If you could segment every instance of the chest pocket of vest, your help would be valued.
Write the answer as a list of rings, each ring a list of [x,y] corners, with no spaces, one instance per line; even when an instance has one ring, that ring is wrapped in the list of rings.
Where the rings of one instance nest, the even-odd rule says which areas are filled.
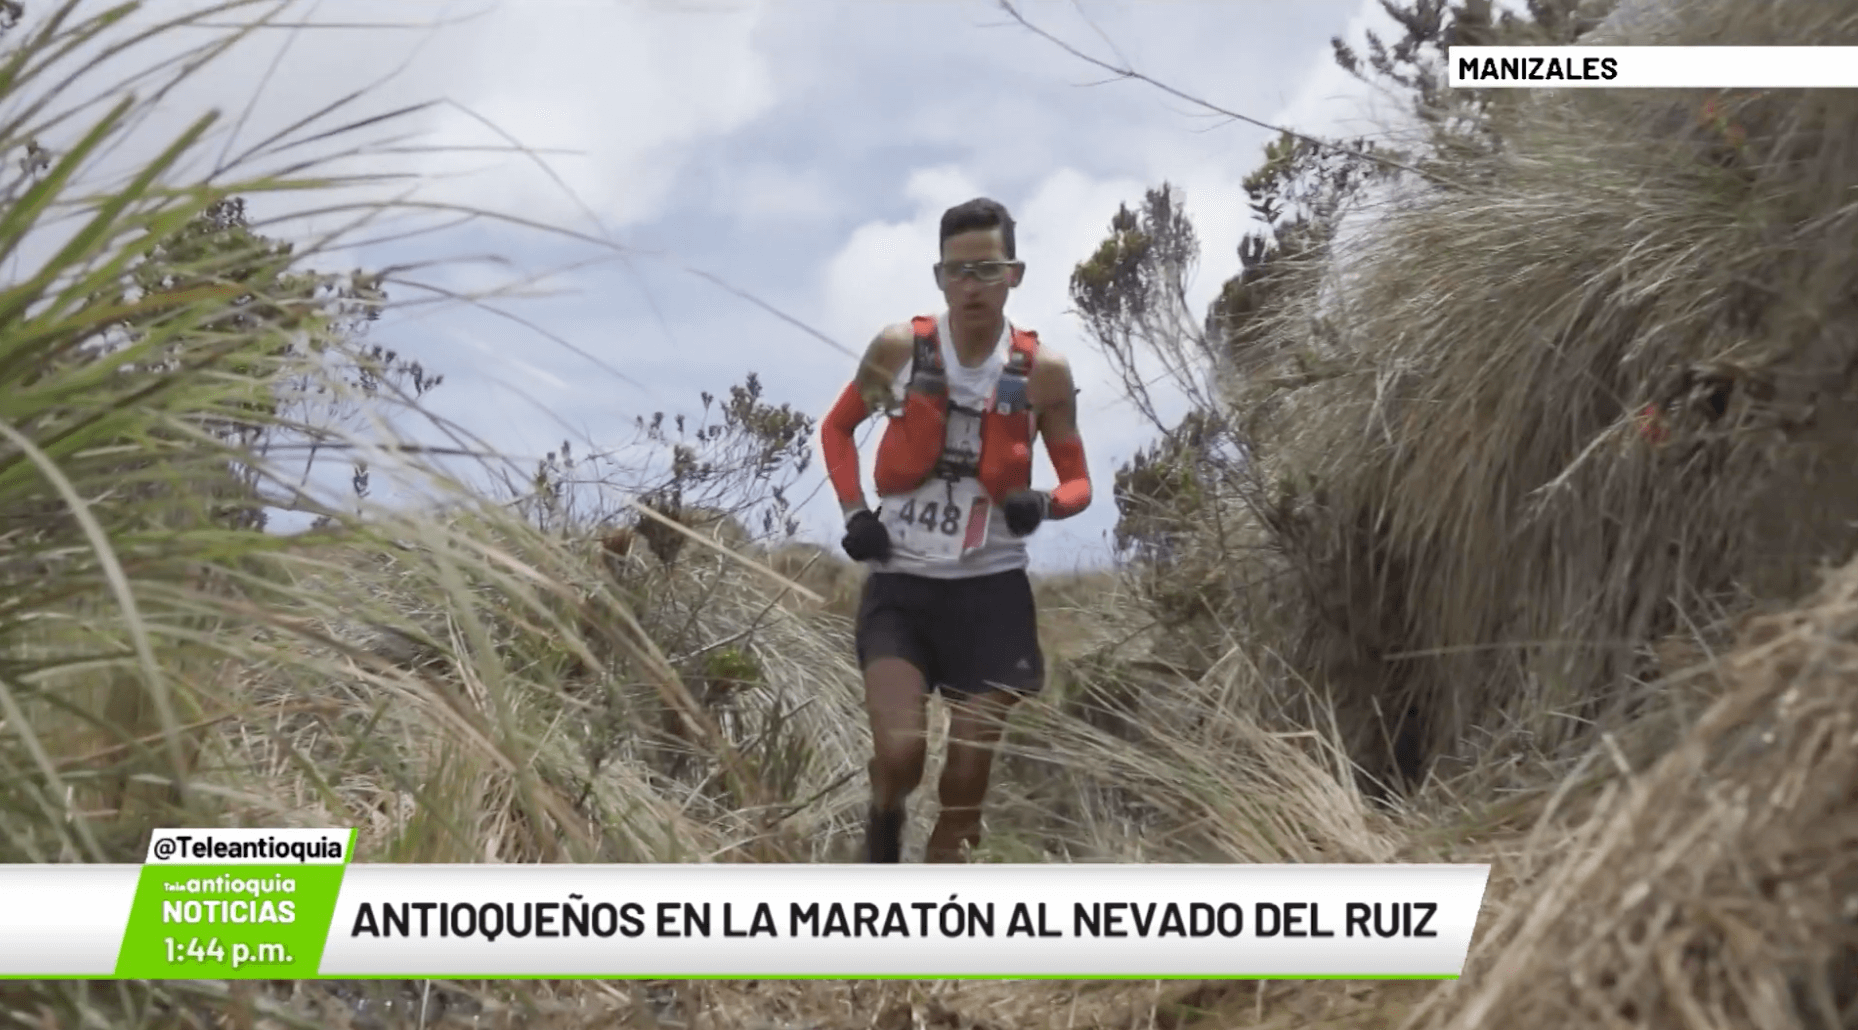
[[[984,437],[984,411],[963,407],[950,401],[946,407],[944,438],[941,456],[933,473],[936,478],[954,480],[978,476]]]
[[[907,391],[940,400],[947,398],[949,391],[946,373],[941,361],[937,338],[932,334],[920,333],[915,337],[910,371],[907,383]]]
[[[1022,374],[1015,374],[1010,369],[1002,373],[996,385],[992,410],[997,415],[1016,415],[1026,413],[1031,407],[1027,386],[1027,378]]]

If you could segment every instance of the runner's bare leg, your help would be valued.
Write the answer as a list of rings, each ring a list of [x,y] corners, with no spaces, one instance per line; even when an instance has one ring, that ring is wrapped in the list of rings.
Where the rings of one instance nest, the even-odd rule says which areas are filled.
[[[865,671],[866,705],[873,736],[874,755],[869,766],[874,807],[885,812],[900,808],[922,780],[926,757],[926,684],[923,674],[912,664],[900,658],[882,658],[872,661]]]
[[[935,863],[958,863],[964,861],[963,845],[970,849],[978,845],[981,835],[982,806],[989,787],[992,764],[1008,713],[1021,696],[1008,690],[994,690],[969,698],[951,702],[949,738],[946,759],[939,785],[940,813],[926,849],[925,861]]]

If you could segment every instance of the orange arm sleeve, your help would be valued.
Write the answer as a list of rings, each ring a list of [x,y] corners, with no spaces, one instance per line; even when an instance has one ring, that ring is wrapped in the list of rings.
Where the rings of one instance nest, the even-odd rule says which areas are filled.
[[[868,412],[854,381],[847,385],[822,424],[821,441],[827,472],[840,504],[860,502],[864,498],[853,430],[866,419]]]
[[[1081,436],[1074,435],[1057,441],[1046,437],[1046,448],[1061,482],[1051,493],[1048,517],[1055,520],[1074,516],[1087,508],[1092,498],[1092,488]]]

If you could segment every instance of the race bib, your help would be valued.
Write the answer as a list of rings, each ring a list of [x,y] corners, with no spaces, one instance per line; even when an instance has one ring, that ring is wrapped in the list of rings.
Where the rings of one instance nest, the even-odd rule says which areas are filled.
[[[989,523],[990,502],[985,493],[971,484],[957,484],[952,490],[946,482],[932,481],[910,494],[885,499],[882,516],[894,546],[911,557],[932,560],[957,561],[986,543]]]

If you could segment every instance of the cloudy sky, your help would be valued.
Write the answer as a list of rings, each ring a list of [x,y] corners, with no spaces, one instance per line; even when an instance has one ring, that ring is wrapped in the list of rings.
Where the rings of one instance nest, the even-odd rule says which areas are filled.
[[[629,260],[529,227],[480,221],[434,236],[349,247],[318,263],[375,268],[460,254],[502,261],[405,272],[453,290],[485,286],[526,270],[555,269],[547,296],[497,302],[536,328],[468,304],[409,309],[378,324],[375,337],[446,375],[431,406],[527,464],[566,438],[579,450],[625,443],[639,414],[698,411],[700,391],[720,392],[756,371],[769,397],[822,416],[853,368],[847,355],[768,311],[684,270],[708,271],[855,352],[881,326],[939,306],[931,275],[939,215],[949,205],[982,193],[1005,202],[1019,219],[1019,249],[1029,274],[1007,311],[1074,360],[1097,500],[1086,514],[1040,532],[1036,565],[1051,570],[1101,561],[1116,514],[1109,488],[1115,468],[1154,435],[1124,401],[1067,305],[1068,274],[1104,236],[1111,213],[1165,179],[1181,187],[1205,246],[1193,294],[1201,307],[1237,267],[1235,248],[1249,221],[1240,181],[1259,161],[1266,131],[1213,118],[1143,83],[1117,81],[1010,22],[992,0],[302,0],[280,19],[319,28],[258,32],[167,98],[158,122],[179,123],[211,105],[226,113],[213,153],[235,154],[348,93],[368,88],[337,120],[443,100],[367,138],[409,137],[358,164],[412,174],[391,188],[570,228],[628,247]],[[1234,111],[1311,131],[1361,130],[1366,96],[1331,64],[1328,39],[1383,24],[1375,0],[1033,0],[1019,6],[1028,19],[1071,43]],[[804,512],[807,535],[836,539],[831,492],[819,489]],[[549,154],[535,157],[462,148],[501,145],[508,137]],[[152,10],[171,13],[184,0],[158,0]],[[396,287],[395,299],[418,299],[418,288]],[[1036,481],[1054,481],[1042,457]],[[256,214],[282,214],[269,199]]]

